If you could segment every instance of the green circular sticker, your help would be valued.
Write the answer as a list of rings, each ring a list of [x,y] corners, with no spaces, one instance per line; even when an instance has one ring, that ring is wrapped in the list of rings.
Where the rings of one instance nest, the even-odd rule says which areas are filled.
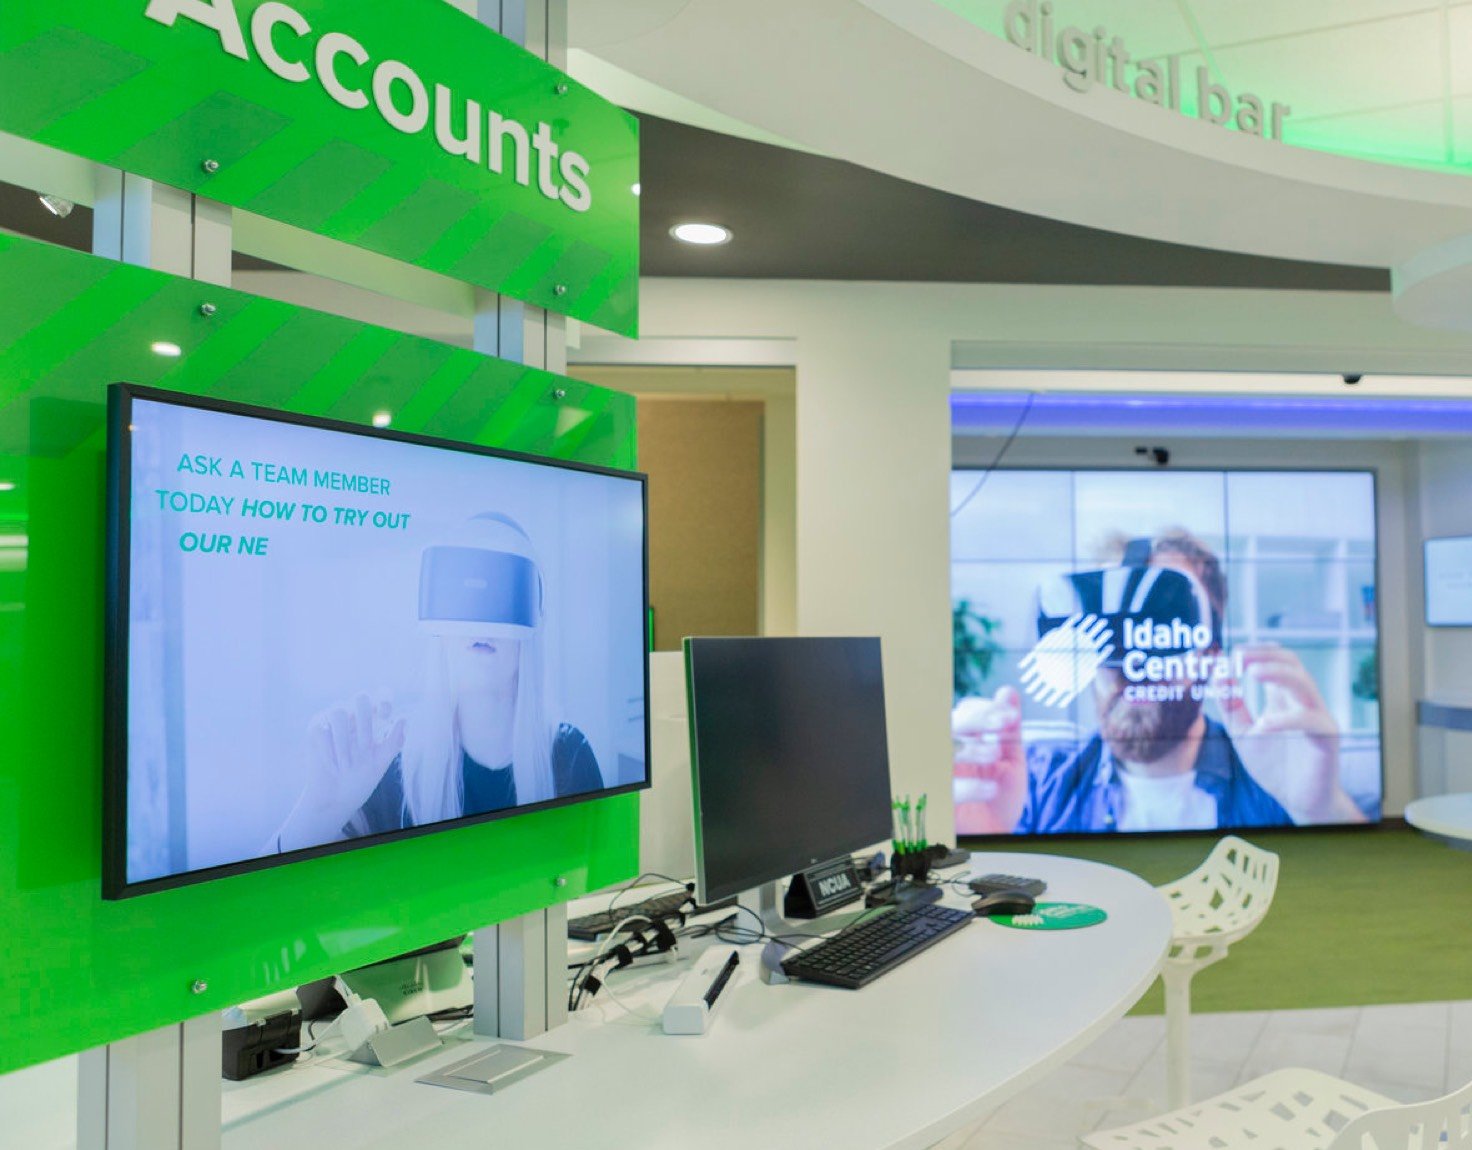
[[[1073,929],[1091,926],[1104,922],[1108,915],[1100,908],[1086,904],[1062,902],[1039,902],[1030,914],[993,916],[991,920],[1002,925],[1019,929],[1052,931]]]

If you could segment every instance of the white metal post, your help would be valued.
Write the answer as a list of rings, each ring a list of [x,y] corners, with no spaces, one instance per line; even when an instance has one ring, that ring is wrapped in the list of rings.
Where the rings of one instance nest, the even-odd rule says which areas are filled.
[[[560,905],[474,932],[475,975],[474,1029],[478,1034],[516,1039],[531,1038],[566,1021],[567,938],[565,905]],[[481,353],[559,373],[566,372],[566,328],[564,318],[494,293],[477,291],[473,346]],[[476,15],[481,22],[561,69],[566,67],[567,0],[476,0]]]
[[[213,1013],[134,1036],[84,1053],[79,1060],[78,1099],[78,1150],[218,1150],[221,1138],[221,1025],[218,1013]],[[93,251],[100,256],[222,285],[230,282],[232,253],[230,208],[114,169],[98,168],[95,201]]]
[[[1195,971],[1188,966],[1174,965],[1168,962],[1161,973],[1165,991],[1167,1084],[1167,1107],[1172,1111],[1190,1103],[1190,1053],[1189,1038],[1191,982]]]

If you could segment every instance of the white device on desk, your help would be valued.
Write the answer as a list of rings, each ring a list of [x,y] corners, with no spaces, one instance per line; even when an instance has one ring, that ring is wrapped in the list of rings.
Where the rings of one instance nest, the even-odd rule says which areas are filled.
[[[374,1065],[391,1067],[436,1049],[441,1045],[441,1040],[428,1018],[422,1015],[397,1024],[391,1024],[377,1001],[358,997],[339,976],[336,986],[349,1005],[335,1024],[349,1060]]]
[[[664,1033],[674,1035],[700,1035],[706,1032],[716,1011],[726,1002],[737,980],[740,967],[740,958],[736,947],[711,947],[697,960],[693,968],[681,981],[663,1011],[662,1022]]]

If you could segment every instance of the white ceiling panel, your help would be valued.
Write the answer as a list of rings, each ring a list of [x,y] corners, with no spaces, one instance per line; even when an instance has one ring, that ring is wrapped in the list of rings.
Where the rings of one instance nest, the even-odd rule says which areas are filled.
[[[1452,9],[1448,15],[1451,90],[1454,95],[1472,94],[1472,3]]]
[[[1451,101],[1451,123],[1455,160],[1462,164],[1472,163],[1472,96],[1457,97]]]
[[[1401,163],[1434,163],[1447,161],[1446,147],[1445,104],[1439,101],[1422,104],[1362,112],[1299,122],[1289,120],[1288,143],[1321,150]]]
[[[1209,45],[1229,45],[1421,13],[1435,13],[1442,7],[1438,0],[1184,0],[1185,5],[1194,15],[1204,37]]]
[[[1250,90],[1262,98],[1290,104],[1298,116],[1319,117],[1442,99],[1444,93],[1441,15],[1433,12],[1215,50],[1212,55],[1232,93]]]

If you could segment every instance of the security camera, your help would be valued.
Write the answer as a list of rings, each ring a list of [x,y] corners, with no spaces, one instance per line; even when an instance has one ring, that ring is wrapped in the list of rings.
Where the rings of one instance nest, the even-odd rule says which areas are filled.
[[[1162,446],[1148,446],[1142,445],[1135,448],[1135,455],[1149,457],[1157,466],[1163,467],[1169,464],[1170,458],[1170,453],[1168,449]]]
[[[1361,373],[1344,373],[1341,377],[1344,384],[1349,385],[1355,385],[1360,383],[1363,377]]]

